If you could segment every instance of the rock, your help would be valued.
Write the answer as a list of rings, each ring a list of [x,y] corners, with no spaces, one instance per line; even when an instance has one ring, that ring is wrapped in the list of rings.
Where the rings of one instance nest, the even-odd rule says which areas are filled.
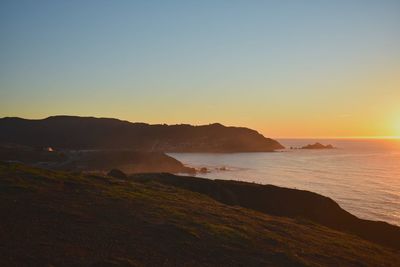
[[[318,142],[314,143],[316,144],[311,144],[301,147],[301,149],[331,149],[335,148],[330,144],[326,145],[324,145]]]
[[[125,173],[118,169],[111,169],[113,170],[109,171],[107,175],[115,178],[122,179],[126,179],[127,177],[127,175]]]
[[[205,167],[201,167],[203,168],[200,168],[199,172],[202,173],[207,173],[210,171]]]

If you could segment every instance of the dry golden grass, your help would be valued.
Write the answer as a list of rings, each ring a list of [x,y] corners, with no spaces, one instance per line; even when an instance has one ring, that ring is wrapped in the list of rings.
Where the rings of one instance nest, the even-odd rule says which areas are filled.
[[[368,242],[354,236],[339,232],[302,220],[296,220],[268,215],[238,207],[224,205],[200,194],[153,182],[142,183],[120,180],[110,177],[71,174],[38,169],[20,165],[0,163],[0,212],[1,216],[0,229],[0,265],[38,266],[77,266],[238,266],[400,266],[400,257],[399,252]]]

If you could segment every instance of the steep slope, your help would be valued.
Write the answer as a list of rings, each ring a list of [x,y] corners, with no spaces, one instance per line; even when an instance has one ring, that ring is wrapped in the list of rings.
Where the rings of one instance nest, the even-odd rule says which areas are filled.
[[[220,124],[214,124],[201,126],[181,125],[152,125],[141,123],[132,123],[115,119],[94,118],[90,117],[56,116],[41,120],[31,120],[16,118],[6,118],[0,119],[0,142],[14,143],[23,145],[44,147],[48,146],[67,149],[134,149],[144,151],[183,152],[242,152],[271,151],[283,148],[277,141],[265,137],[252,129],[237,127],[226,127]]]
[[[236,205],[251,209],[272,215],[284,216],[292,218],[303,218],[334,229],[357,235],[367,240],[371,241],[400,250],[400,227],[383,222],[364,220],[360,219],[344,210],[335,202],[331,199],[315,193],[307,191],[285,188],[269,185],[263,185],[238,181],[214,180],[191,177],[185,177],[168,174],[160,174],[156,176],[152,174],[137,174],[130,177],[137,181],[154,181],[182,188],[207,195],[220,202],[230,205]]]
[[[74,175],[66,173],[43,170],[15,164],[0,163],[0,244],[0,266],[198,266],[383,266],[400,266],[400,257],[397,252],[350,235],[335,231],[306,221],[272,216],[239,207],[229,206],[218,202],[204,195],[151,181],[142,183],[117,179],[110,177]]]

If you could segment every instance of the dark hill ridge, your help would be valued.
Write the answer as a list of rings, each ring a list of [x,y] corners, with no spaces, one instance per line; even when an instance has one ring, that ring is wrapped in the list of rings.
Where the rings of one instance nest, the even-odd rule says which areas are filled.
[[[238,181],[218,180],[213,180],[201,178],[177,176],[170,174],[162,174],[158,175],[148,174],[135,174],[130,178],[140,181],[156,181],[161,183],[178,187],[207,195],[216,200],[225,204],[241,206],[268,214],[293,218],[303,218],[328,227],[341,231],[353,234],[370,241],[385,245],[400,250],[400,227],[389,224],[385,222],[373,221],[360,219],[344,210],[335,202],[331,199],[315,193],[307,191],[279,187],[271,185],[263,185]]]
[[[204,195],[154,181],[140,182],[107,176],[83,175],[39,169],[21,165],[0,162],[0,266],[351,266],[400,266],[400,256],[398,251],[366,241],[355,236],[333,230],[308,221],[269,215],[241,207],[226,205]],[[155,179],[160,174],[151,174]]]
[[[227,127],[220,124],[214,124],[199,126],[183,125],[151,125],[143,123],[132,123],[115,119],[86,117],[64,116],[56,116],[38,120],[32,120],[17,118],[0,118],[0,143],[11,143],[39,147],[53,147],[65,149],[133,149],[143,151],[186,152],[267,152],[284,148],[277,141],[267,138],[253,130],[241,127]]]
[[[95,151],[79,152],[74,154],[80,154],[69,160],[49,168],[58,170],[75,171],[107,171],[113,168],[117,168],[127,173],[145,173],[154,172],[158,170],[162,170],[162,172],[195,174],[196,170],[193,168],[187,167],[177,160],[161,152],[149,152],[127,151],[117,151],[108,150],[104,151]]]
[[[17,162],[48,169],[60,170],[78,172],[106,172],[113,168],[117,168],[128,173],[166,172],[173,173],[180,173],[195,174],[196,170],[193,168],[187,167],[177,160],[161,152],[149,152],[125,150],[100,150],[78,151],[72,150],[54,151],[9,145],[0,145],[0,161]]]

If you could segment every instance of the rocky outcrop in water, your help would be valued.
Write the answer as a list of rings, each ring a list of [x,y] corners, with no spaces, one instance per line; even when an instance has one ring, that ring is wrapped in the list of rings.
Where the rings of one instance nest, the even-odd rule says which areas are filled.
[[[322,144],[318,142],[317,142],[313,144],[309,144],[305,146],[301,147],[301,149],[334,149],[334,148],[331,144],[325,145]]]

